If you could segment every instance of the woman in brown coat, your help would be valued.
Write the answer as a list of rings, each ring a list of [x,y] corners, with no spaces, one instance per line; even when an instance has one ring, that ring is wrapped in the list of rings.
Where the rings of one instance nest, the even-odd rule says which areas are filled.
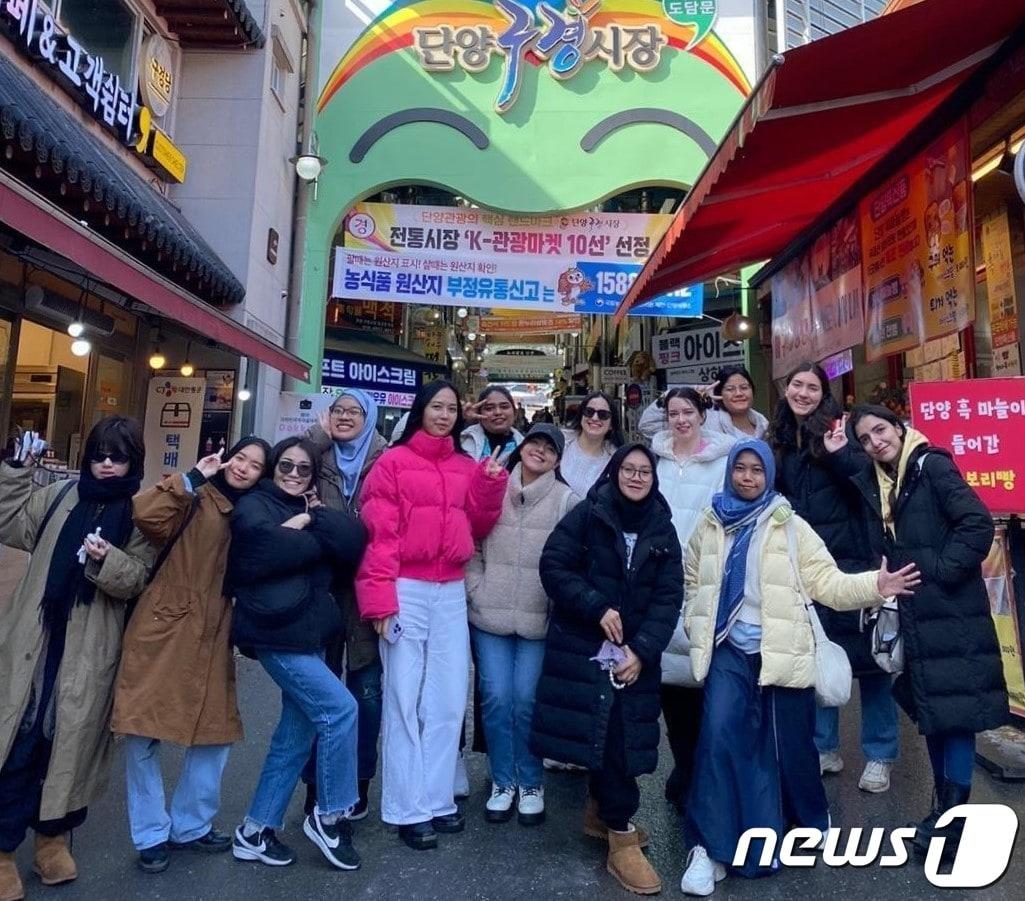
[[[33,449],[31,432],[10,462],[0,466],[0,543],[31,553],[27,572],[0,620],[0,898],[11,901],[25,896],[13,856],[30,826],[36,833],[35,871],[46,885],[75,880],[78,871],[68,848],[67,833],[85,821],[87,806],[104,788],[113,749],[110,721],[114,677],[120,654],[126,602],[141,592],[153,549],[132,523],[131,497],[138,491],[144,456],[141,426],[123,417],[109,417],[95,424],[85,442],[80,476],[34,491],[33,465],[45,446],[41,441]]]
[[[125,748],[128,813],[133,842],[139,853],[138,866],[146,873],[162,873],[169,864],[168,845],[211,852],[228,851],[232,839],[211,827],[219,806],[221,777],[231,745],[243,737],[236,701],[235,674],[230,637],[232,608],[223,591],[230,535],[229,521],[234,502],[262,478],[270,453],[267,443],[257,438],[246,438],[231,448],[224,463],[220,453],[205,457],[187,474],[175,474],[133,498],[135,525],[161,550],[151,582],[142,595],[125,634],[123,655],[116,685],[112,731],[128,736]],[[188,748],[169,813],[166,809],[159,758],[160,742],[169,741]]]

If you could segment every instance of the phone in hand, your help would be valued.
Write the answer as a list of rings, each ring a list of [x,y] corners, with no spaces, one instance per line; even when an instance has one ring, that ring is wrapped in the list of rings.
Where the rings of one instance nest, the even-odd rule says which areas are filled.
[[[383,635],[382,637],[390,644],[394,644],[401,636],[403,631],[401,624],[396,616],[392,620],[390,625]]]

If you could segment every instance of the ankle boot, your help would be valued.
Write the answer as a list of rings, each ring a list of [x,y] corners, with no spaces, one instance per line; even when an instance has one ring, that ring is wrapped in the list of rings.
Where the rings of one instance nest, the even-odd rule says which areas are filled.
[[[75,862],[68,848],[67,833],[53,837],[37,834],[35,840],[34,872],[39,876],[44,885],[56,885],[72,881],[77,878],[77,870]]]
[[[0,901],[20,901],[25,898],[24,887],[17,869],[13,852],[0,852]]]
[[[597,801],[592,797],[588,797],[585,807],[582,825],[583,835],[607,841],[608,835],[608,827],[601,818],[598,809]],[[641,848],[647,847],[649,843],[649,836],[643,828],[635,826]]]
[[[942,856],[943,861],[953,860],[957,853],[964,826],[964,820],[958,817],[951,823],[939,828],[933,827],[932,838],[940,838],[944,840]],[[967,803],[971,792],[971,787],[947,781],[944,785],[940,795],[940,803],[941,811],[945,812],[957,806]]]
[[[660,878],[640,848],[638,832],[635,827],[632,831],[624,833],[608,831],[607,871],[616,878],[625,889],[636,894],[658,894],[662,889]]]
[[[926,856],[935,824],[941,814],[940,801],[940,795],[943,785],[943,781],[935,781],[930,811],[921,821],[912,821],[906,825],[917,830],[912,842],[915,853]]]

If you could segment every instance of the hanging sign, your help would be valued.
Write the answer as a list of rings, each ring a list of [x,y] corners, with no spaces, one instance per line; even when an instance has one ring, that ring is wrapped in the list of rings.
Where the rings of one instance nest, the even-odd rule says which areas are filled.
[[[716,325],[687,331],[654,336],[652,340],[652,354],[657,368],[667,370],[666,376],[668,384],[710,384],[719,370],[723,365],[744,363],[744,348],[742,343],[729,341],[723,337],[721,327]]]
[[[141,46],[139,74],[141,97],[155,118],[162,118],[170,109],[174,88],[173,60],[170,47],[167,41],[158,34],[154,33],[147,37]]]
[[[1021,375],[1017,302],[1012,257],[1012,249],[1007,208],[1003,206],[982,221],[981,230],[992,338],[993,355],[992,374],[996,376],[1010,376]]]
[[[157,483],[166,475],[190,469],[199,458],[199,446],[207,384],[205,378],[183,378],[158,376],[150,379],[147,393],[144,435],[146,454],[143,487],[149,487]]]

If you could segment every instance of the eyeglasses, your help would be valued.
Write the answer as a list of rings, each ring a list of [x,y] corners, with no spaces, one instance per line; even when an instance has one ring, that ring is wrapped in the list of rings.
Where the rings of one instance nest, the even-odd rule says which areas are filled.
[[[330,411],[331,417],[339,420],[344,418],[359,419],[365,417],[365,412],[359,407],[332,407]]]
[[[631,466],[622,466],[620,472],[628,479],[639,479],[642,481],[646,481],[652,478],[654,471],[650,468],[638,468]]]
[[[604,410],[588,406],[583,409],[582,414],[583,418],[597,418],[600,422],[605,422],[610,420],[612,416],[611,410]]]
[[[308,477],[312,474],[313,468],[310,463],[296,463],[287,459],[278,460],[277,467],[278,471],[284,475],[288,475],[295,471],[298,476],[302,478]]]
[[[130,463],[130,458],[126,453],[119,451],[108,451],[99,450],[92,455],[90,462],[97,464],[102,464],[107,460],[116,465]]]

